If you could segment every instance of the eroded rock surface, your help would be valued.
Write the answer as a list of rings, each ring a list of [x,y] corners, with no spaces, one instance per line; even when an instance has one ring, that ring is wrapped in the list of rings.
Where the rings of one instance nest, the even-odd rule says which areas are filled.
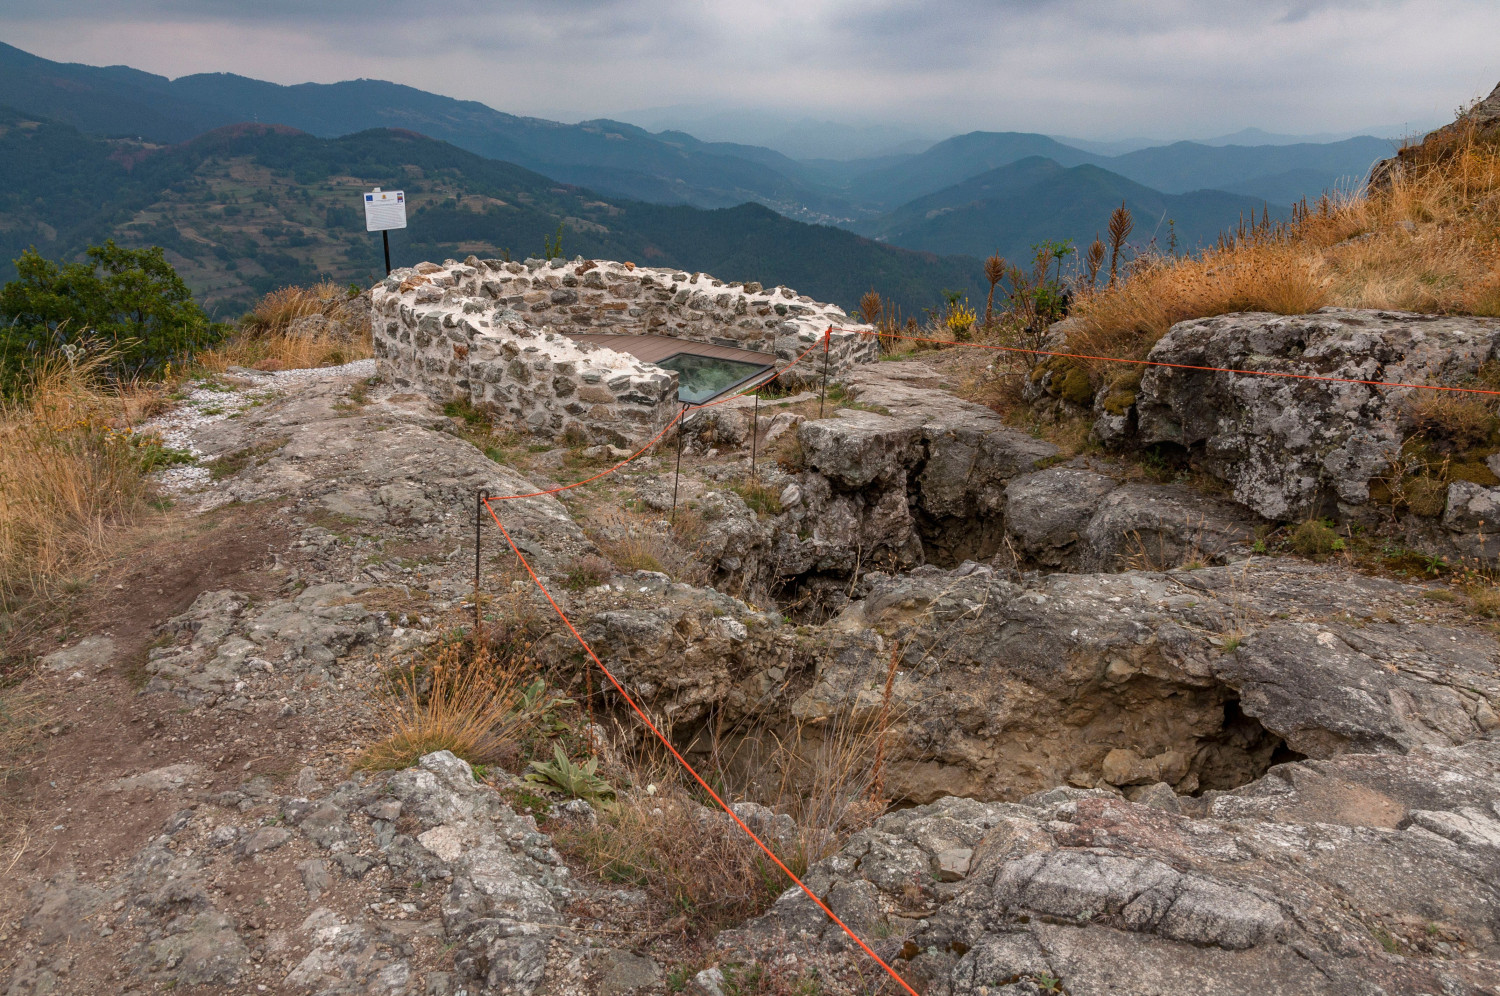
[[[1266,518],[1289,522],[1369,504],[1371,483],[1388,473],[1413,425],[1409,406],[1417,391],[1360,384],[1154,367],[1147,368],[1134,401],[1134,440],[1139,444],[1167,443],[1201,450],[1206,468],[1233,486],[1235,499]],[[1493,360],[1500,337],[1500,320],[1328,308],[1304,317],[1243,314],[1182,322],[1152,347],[1151,360],[1206,367],[1273,371],[1330,378],[1460,386],[1473,383],[1482,365]]]
[[[1228,793],[1210,793],[1197,819],[1095,790],[1055,789],[1009,804],[950,799],[884,817],[838,853],[811,868],[806,880],[849,924],[871,936],[919,991],[929,994],[1031,993],[1058,983],[1072,994],[1441,992],[1478,996],[1500,979],[1500,944],[1490,912],[1500,895],[1500,851],[1493,843],[1500,745],[1487,737],[1456,747],[1423,747],[1407,755],[1360,755],[1280,765],[1258,784]],[[719,941],[741,955],[791,941],[843,948],[850,942],[799,892],[787,891],[768,915]],[[944,857],[959,849],[973,853],[963,875],[942,876]]]
[[[924,569],[900,578],[875,578],[869,595],[834,620],[811,686],[791,707],[804,722],[852,711],[868,716],[879,708],[891,643],[900,648],[901,663],[892,694],[900,734],[892,739],[890,787],[919,802],[950,794],[1007,799],[1056,785],[1127,785],[1164,780],[1183,792],[1242,785],[1291,752],[1312,757],[1462,744],[1496,729],[1500,674],[1490,633],[1446,620],[1421,618],[1419,587],[1355,575],[1337,575],[1311,564],[1257,559],[1239,565],[1190,571],[1006,578],[984,567],[952,572]]]
[[[702,527],[694,551],[718,570],[719,589],[637,569],[573,584],[579,558],[600,558],[613,528],[551,496],[504,502],[500,516],[598,656],[685,747],[712,720],[787,732],[877,719],[895,652],[884,792],[914,807],[889,814],[809,870],[808,885],[927,994],[1118,993],[1489,992],[1500,978],[1494,911],[1500,879],[1500,667],[1493,632],[1423,587],[1359,574],[1341,563],[1245,557],[1254,518],[1230,501],[1123,477],[1106,460],[1055,461],[1056,449],[949,395],[914,368],[891,365],[858,388],[862,405],[821,420],[764,416],[799,441],[804,465],[762,472],[781,511],[757,513],[733,475],[710,467],[681,482]],[[93,961],[117,966],[109,984],[330,993],[499,993],[652,992],[679,981],[707,992],[740,984],[716,966],[673,975],[577,911],[648,920],[644,895],[570,873],[545,833],[451,755],[432,754],[404,772],[350,775],[342,754],[268,778],[233,765],[224,788],[221,756],[206,752],[117,773],[99,791],[137,806],[172,804],[161,831],[84,875],[65,860],[27,884],[7,984],[17,994],[69,991]],[[144,662],[148,691],[209,724],[243,718],[246,762],[279,750],[282,722],[334,716],[337,745],[358,742],[381,667],[430,641],[470,594],[475,493],[528,494],[552,483],[487,459],[424,399],[380,390],[358,400],[345,382],[317,383],[197,429],[196,443],[225,473],[182,504],[207,510],[236,500],[276,507],[290,544],[273,552],[263,588],[215,584],[158,620]],[[848,945],[809,902],[789,892],[769,914],[722,936],[720,965]],[[843,609],[826,624],[800,625],[733,580],[826,573]],[[115,649],[97,633],[47,660],[50,681],[96,680]],[[629,481],[646,519],[671,507],[670,480],[645,468]],[[550,608],[522,579],[494,584],[503,612],[544,617]],[[769,840],[792,839],[787,815],[746,803],[735,810]],[[537,655],[560,669],[580,666],[575,643],[559,628],[536,644]],[[1475,484],[1449,512],[1458,532],[1488,516],[1486,490]],[[724,446],[744,445],[743,426],[728,418],[696,427]],[[593,825],[587,805],[554,806],[556,825]],[[484,569],[514,562],[491,526]],[[1013,564],[1088,573],[1021,573]]]

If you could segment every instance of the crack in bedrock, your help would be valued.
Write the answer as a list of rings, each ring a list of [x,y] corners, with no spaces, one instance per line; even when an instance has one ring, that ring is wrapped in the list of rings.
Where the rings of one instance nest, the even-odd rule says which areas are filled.
[[[974,712],[956,704],[929,709],[925,718],[897,723],[892,740],[899,743],[888,779],[888,790],[910,803],[927,803],[949,793],[983,799],[1013,799],[1065,784],[1083,787],[1112,786],[1132,797],[1161,782],[1180,795],[1198,795],[1209,790],[1230,790],[1257,780],[1274,764],[1303,759],[1279,737],[1241,709],[1238,693],[1227,685],[1192,686],[1138,675],[1121,685],[1081,687],[1068,701],[1053,701],[1006,689],[994,695],[991,708],[1009,698],[1032,698],[1028,706],[965,731],[965,718]]]

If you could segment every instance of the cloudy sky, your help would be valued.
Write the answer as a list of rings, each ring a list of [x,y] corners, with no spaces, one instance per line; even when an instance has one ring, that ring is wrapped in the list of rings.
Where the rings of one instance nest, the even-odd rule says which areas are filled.
[[[170,76],[223,70],[284,83],[369,77],[388,79],[510,111],[572,121],[672,106],[685,115],[736,108],[855,124],[890,123],[935,137],[964,130],[1024,130],[1091,138],[1212,136],[1248,127],[1299,134],[1446,122],[1457,105],[1487,93],[1500,79],[1500,3],[1495,0],[664,0],[47,0],[0,0],[0,39],[53,60],[132,66]]]

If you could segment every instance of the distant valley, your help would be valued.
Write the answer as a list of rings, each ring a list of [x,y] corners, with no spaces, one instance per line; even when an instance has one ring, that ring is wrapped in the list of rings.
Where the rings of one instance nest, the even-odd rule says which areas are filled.
[[[1361,136],[1338,142],[1242,146],[1180,142],[1104,156],[1037,134],[976,132],[947,139],[923,151],[877,158],[795,160],[772,150],[602,120],[570,125],[502,113],[486,106],[376,80],[284,86],[227,74],[202,74],[173,80],[129,68],[56,63],[0,43],[0,93],[8,106],[0,162],[18,182],[1,195],[0,268],[26,245],[64,255],[107,236],[167,246],[199,295],[224,308],[239,307],[268,287],[321,275],[365,280],[379,263],[374,240],[364,232],[355,192],[364,185],[404,186],[412,192],[412,227],[394,238],[406,255],[533,253],[561,222],[566,252],[627,258],[788,286],[849,306],[873,286],[911,313],[939,302],[943,290],[981,293],[980,258],[994,251],[1021,262],[1041,240],[1090,241],[1122,201],[1136,214],[1138,242],[1192,252],[1251,212],[1283,216],[1298,199],[1360,184],[1371,162],[1390,153],[1389,140]]]

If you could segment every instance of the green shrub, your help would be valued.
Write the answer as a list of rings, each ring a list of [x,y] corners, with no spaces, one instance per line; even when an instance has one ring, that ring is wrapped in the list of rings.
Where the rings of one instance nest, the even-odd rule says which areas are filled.
[[[210,321],[159,247],[127,250],[110,240],[86,250],[86,262],[54,262],[29,249],[14,261],[19,277],[0,288],[0,390],[15,393],[29,358],[83,346],[107,350],[107,371],[118,379],[153,374],[222,337],[228,327]]]
[[[743,483],[732,488],[741,497],[749,508],[759,516],[775,517],[783,513],[778,490],[756,481]]]
[[[1294,551],[1305,556],[1319,556],[1343,550],[1345,544],[1329,522],[1313,519],[1299,524],[1289,537],[1289,544]]]
[[[1427,517],[1440,517],[1446,508],[1448,484],[1443,481],[1432,477],[1417,476],[1407,479],[1404,489],[1407,507],[1415,514]]]

